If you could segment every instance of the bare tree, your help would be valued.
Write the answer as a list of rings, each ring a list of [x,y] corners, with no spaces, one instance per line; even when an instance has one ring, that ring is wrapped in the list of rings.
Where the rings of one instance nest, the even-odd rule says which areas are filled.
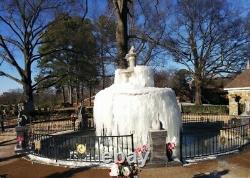
[[[32,65],[38,60],[47,55],[62,49],[54,49],[50,51],[46,51],[45,53],[38,53],[38,47],[43,43],[48,43],[40,40],[46,33],[45,29],[53,23],[49,20],[53,17],[55,10],[57,10],[62,6],[63,2],[61,1],[54,2],[47,0],[4,0],[0,2],[1,11],[0,12],[0,22],[1,26],[0,37],[0,59],[10,67],[14,68],[17,72],[19,76],[13,75],[3,68],[0,69],[0,75],[11,79],[21,84],[23,88],[26,100],[26,109],[30,111],[33,109],[33,92],[36,88],[39,83],[48,78],[53,77],[49,75],[36,82],[38,83],[33,83],[32,78]]]
[[[195,102],[198,106],[202,103],[201,98],[201,88],[206,79],[214,77],[239,70],[244,64],[246,60],[246,46],[249,42],[249,35],[246,30],[243,18],[238,11],[231,9],[227,1],[221,0],[182,0],[177,3],[176,11],[170,26],[171,33],[168,34],[162,44],[167,49],[177,62],[183,64],[189,71],[193,77],[195,85]]]
[[[166,19],[171,11],[171,3],[169,2],[154,0],[133,0],[113,0],[113,7],[115,10],[117,18],[116,39],[118,49],[118,66],[122,68],[127,68],[127,62],[124,58],[128,50],[129,44],[136,46],[136,51],[138,55],[138,60],[140,64],[147,65],[149,64],[161,54],[165,51],[158,47],[159,40],[162,40],[163,36],[165,33]]]
[[[126,68],[127,66],[127,61],[125,60],[125,56],[128,50],[128,22],[127,17],[129,12],[128,3],[131,3],[131,0],[113,0],[113,5],[116,12],[117,20],[116,34],[116,38],[118,54],[118,66],[121,68]]]
[[[159,60],[161,55],[166,52],[157,45],[162,39],[166,32],[167,20],[171,13],[172,5],[171,1],[145,0],[137,0],[133,2],[131,9],[131,18],[129,18],[129,42],[135,46],[138,54],[137,60],[139,64],[145,65],[149,65],[158,66],[162,61]]]

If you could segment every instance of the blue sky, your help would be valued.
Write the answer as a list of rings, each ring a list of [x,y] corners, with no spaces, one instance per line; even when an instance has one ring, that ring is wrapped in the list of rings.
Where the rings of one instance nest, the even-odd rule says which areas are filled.
[[[90,1],[89,2],[88,17],[96,18],[97,17],[101,14],[98,13],[102,13],[105,7],[105,1],[101,0],[92,0]],[[22,85],[8,78],[4,77],[0,77],[0,94],[2,94],[4,92],[15,89],[21,89],[22,87]],[[3,63],[0,67],[3,71],[16,77],[19,78],[19,76],[15,68]],[[23,66],[23,59],[22,54],[18,53],[15,53],[15,54],[17,61],[20,65],[21,66]],[[32,74],[33,78],[37,75],[39,71],[37,67],[35,62],[32,67]],[[6,31],[7,28],[0,26],[0,33],[6,34],[10,31]],[[96,10],[98,6],[98,11],[96,11]],[[1,64],[1,60],[0,58],[0,62]]]
[[[105,7],[105,2],[107,1],[101,0],[93,0],[89,1],[89,8],[88,17],[90,17],[94,18],[101,14],[103,11]],[[9,79],[5,77],[0,77],[0,94],[3,92],[14,89],[21,88],[22,88],[22,86],[14,81]],[[230,2],[234,5],[239,6],[242,11],[242,15],[250,9],[250,0],[231,0]],[[4,69],[4,71],[6,71],[10,74],[17,77],[18,75],[15,69],[10,67],[11,66],[2,64],[4,65],[0,66],[0,69]],[[168,60],[167,67],[170,68],[181,68],[181,66],[176,64],[176,63],[169,61]],[[36,64],[34,64],[32,69],[33,75],[33,77],[38,73],[38,69],[36,68]],[[22,56],[17,54],[19,61],[17,62],[21,62],[22,60]],[[0,27],[0,32],[3,32],[3,27]],[[5,29],[4,30],[5,32],[9,32]],[[98,10],[95,9],[98,7]],[[101,7],[101,11],[100,9]],[[1,59],[0,61],[1,63]]]

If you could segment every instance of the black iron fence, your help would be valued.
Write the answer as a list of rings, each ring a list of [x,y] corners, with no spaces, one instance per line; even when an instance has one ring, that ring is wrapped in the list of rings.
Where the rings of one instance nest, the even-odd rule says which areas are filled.
[[[203,122],[212,123],[216,122],[220,122],[229,123],[227,122],[233,118],[235,118],[235,116],[225,115],[206,114],[190,114],[182,113],[182,123],[190,123]]]
[[[248,142],[249,137],[248,136],[249,128],[249,124],[245,124],[243,125],[225,127],[220,129],[208,130],[199,130],[199,132],[194,132],[194,130],[190,131],[191,132],[187,131],[182,132],[181,137],[181,143],[182,147],[181,152],[182,158],[185,162],[185,160],[194,158],[199,157],[222,154],[228,152],[236,150]]]
[[[111,156],[110,159],[114,160],[117,153],[121,153],[128,154],[132,153],[134,150],[133,139],[133,135],[109,136],[82,135],[76,135],[76,133],[72,135],[63,134],[65,135],[50,135],[36,134],[30,135],[29,142],[33,154],[43,157],[57,160],[61,160],[89,162],[103,162],[103,157],[105,153]]]
[[[64,131],[68,131],[72,130],[77,131],[75,130],[90,129],[94,129],[94,122],[93,118],[86,118],[86,127],[82,127],[80,121],[76,119],[67,119],[53,120],[38,122],[33,122],[29,125],[30,131],[31,132],[37,134],[51,134]]]
[[[75,120],[72,120],[68,119],[66,120],[57,120],[53,121],[39,122],[35,122],[29,125],[30,131],[31,132],[35,134],[52,134],[58,132],[66,131],[70,130],[74,130],[74,131],[79,129],[77,124]]]

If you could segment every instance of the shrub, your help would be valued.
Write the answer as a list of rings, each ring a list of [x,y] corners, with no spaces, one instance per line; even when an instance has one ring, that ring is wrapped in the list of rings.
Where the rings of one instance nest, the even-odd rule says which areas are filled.
[[[182,108],[182,113],[199,114],[227,114],[229,113],[229,109],[227,105],[203,105],[199,106],[195,105],[183,105]]]

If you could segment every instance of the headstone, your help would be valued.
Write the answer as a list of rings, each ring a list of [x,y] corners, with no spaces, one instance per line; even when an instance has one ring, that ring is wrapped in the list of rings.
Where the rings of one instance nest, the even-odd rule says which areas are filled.
[[[150,140],[150,144],[151,154],[150,161],[148,165],[151,166],[164,166],[167,164],[166,147],[166,143],[167,131],[165,130],[151,130],[149,133]]]

